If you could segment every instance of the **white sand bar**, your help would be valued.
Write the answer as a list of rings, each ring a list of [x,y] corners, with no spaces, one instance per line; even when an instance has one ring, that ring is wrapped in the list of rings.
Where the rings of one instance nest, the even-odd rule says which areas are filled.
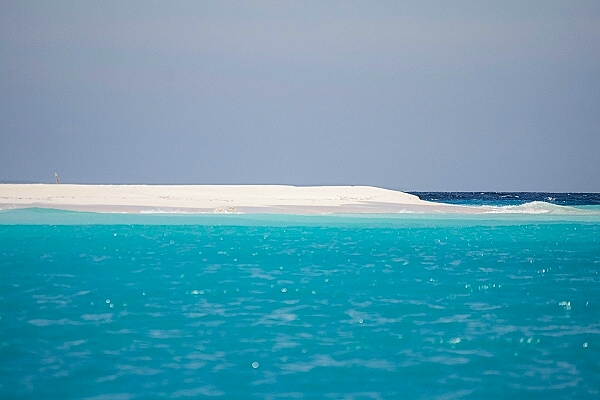
[[[397,191],[367,186],[324,186],[302,187],[279,185],[89,185],[67,184],[0,184],[0,209],[37,207],[79,211],[140,213],[141,212],[173,212],[206,213],[220,212],[300,214],[361,213],[442,212],[467,213],[477,212],[477,208],[441,204],[424,201],[413,195]]]

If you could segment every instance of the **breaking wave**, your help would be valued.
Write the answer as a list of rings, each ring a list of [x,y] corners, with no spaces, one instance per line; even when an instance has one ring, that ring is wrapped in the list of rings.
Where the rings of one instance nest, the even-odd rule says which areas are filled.
[[[486,210],[485,213],[500,214],[579,214],[577,215],[586,214],[597,214],[593,211],[574,207],[557,205],[542,201],[534,201],[518,205],[496,206],[482,206],[482,208]]]

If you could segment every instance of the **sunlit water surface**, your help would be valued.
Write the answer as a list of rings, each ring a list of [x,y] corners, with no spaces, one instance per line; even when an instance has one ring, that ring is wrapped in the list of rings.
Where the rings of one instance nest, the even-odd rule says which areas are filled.
[[[392,399],[397,398],[599,398],[600,391],[600,221],[596,218],[551,218],[547,216],[411,217],[380,218],[264,216],[106,216],[39,210],[3,211],[0,217],[0,391],[2,398],[70,398],[119,399],[163,397]]]

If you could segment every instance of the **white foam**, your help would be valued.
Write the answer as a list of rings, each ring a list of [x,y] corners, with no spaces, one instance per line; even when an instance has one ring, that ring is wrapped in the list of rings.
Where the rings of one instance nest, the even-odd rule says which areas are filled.
[[[481,206],[486,210],[485,213],[500,214],[580,214],[585,213],[585,211],[577,208],[566,206],[557,205],[541,201],[534,201],[519,205],[501,206]]]
[[[173,209],[174,210],[154,209],[147,209],[145,210],[140,210],[140,214],[188,214],[190,213],[186,211]]]

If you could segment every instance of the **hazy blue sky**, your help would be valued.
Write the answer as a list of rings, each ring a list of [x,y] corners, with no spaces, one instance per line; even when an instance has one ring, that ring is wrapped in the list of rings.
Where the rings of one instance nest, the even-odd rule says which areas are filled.
[[[204,1],[0,1],[0,181],[23,180],[53,183],[55,171],[64,183],[147,183],[364,184],[407,190],[600,191],[600,1],[332,1],[226,2]]]

